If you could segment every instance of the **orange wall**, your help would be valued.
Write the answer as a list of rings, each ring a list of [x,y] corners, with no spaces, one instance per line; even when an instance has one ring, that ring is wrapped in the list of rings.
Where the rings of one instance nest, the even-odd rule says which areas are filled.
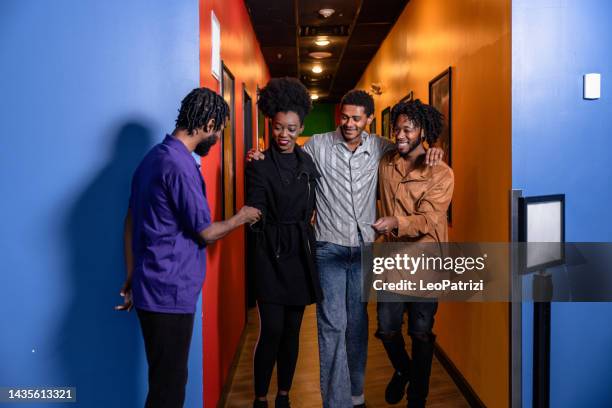
[[[245,320],[244,243],[244,228],[240,229],[208,248],[207,276],[203,291],[203,334],[204,404],[208,407],[216,406],[229,371],[232,360],[237,350]],[[243,82],[253,101],[253,145],[256,145],[257,110],[255,105],[257,86],[263,87],[268,80],[269,74],[243,1],[239,0],[200,0],[200,84],[220,92],[220,83],[211,75],[211,9],[215,12],[221,26],[221,58],[235,78],[236,198],[237,209],[244,205],[244,154],[242,98]],[[221,220],[221,180],[220,165],[221,159],[220,142],[202,162],[202,169],[207,188],[208,201],[215,221]]]
[[[453,67],[452,90],[452,161],[455,174],[455,191],[453,201],[453,225],[449,233],[453,241],[507,241],[509,234],[509,191],[511,187],[511,0],[473,0],[460,2],[443,0],[411,0],[360,80],[358,87],[369,91],[371,83],[381,83],[383,94],[375,97],[378,127],[382,122],[380,112],[413,90],[415,97],[428,102],[428,82],[449,66]],[[509,399],[509,317],[507,304],[450,303],[441,305],[435,328],[440,345],[453,361],[485,404],[491,407],[506,407]]]

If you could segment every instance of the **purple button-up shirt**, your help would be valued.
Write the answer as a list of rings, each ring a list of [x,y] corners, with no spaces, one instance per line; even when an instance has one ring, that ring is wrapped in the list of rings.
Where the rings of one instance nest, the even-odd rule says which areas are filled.
[[[210,212],[206,198],[205,185],[195,160],[184,144],[168,134],[163,142],[153,147],[145,157],[133,175],[130,204],[133,220],[133,237],[132,246],[135,262],[132,282],[133,306],[144,310],[171,313],[194,313],[205,275],[206,260],[205,247],[199,238],[199,233],[211,224]]]

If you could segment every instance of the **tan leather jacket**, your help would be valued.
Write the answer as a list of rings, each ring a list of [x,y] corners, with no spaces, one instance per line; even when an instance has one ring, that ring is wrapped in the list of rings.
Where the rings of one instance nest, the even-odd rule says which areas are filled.
[[[443,162],[431,167],[424,164],[425,155],[420,157],[414,169],[407,173],[405,161],[397,151],[387,153],[380,161],[379,172],[380,216],[394,216],[398,218],[398,228],[395,233],[384,238],[383,241],[424,242],[448,242],[448,232],[447,211],[452,197],[454,185],[454,175],[452,169]]]

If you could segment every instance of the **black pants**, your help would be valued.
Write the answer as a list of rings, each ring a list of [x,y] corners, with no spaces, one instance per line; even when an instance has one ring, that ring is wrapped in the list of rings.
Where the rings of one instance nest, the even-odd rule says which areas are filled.
[[[274,365],[277,364],[278,391],[289,391],[293,378],[297,361],[299,346],[299,334],[305,306],[289,306],[262,302],[258,302],[260,321],[260,336],[256,347],[254,360],[255,388],[256,397],[263,397],[267,395]]]
[[[178,314],[151,312],[138,309],[137,311],[144,339],[148,366],[148,391],[145,408],[183,408],[188,372],[188,356],[193,330],[194,314]]]
[[[438,306],[438,302],[410,302],[392,301],[384,302],[378,301],[377,308],[378,329],[376,335],[382,342],[389,358],[395,370],[409,375],[410,383],[408,390],[408,399],[411,403],[410,406],[419,407],[424,406],[429,392],[429,385],[434,349],[435,336],[432,331]],[[412,341],[412,361],[407,353],[403,336],[401,331],[403,320],[403,314],[408,312],[408,332]]]

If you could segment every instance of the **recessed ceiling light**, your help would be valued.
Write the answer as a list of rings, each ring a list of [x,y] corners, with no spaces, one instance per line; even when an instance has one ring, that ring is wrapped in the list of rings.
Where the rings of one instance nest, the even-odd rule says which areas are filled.
[[[319,13],[322,17],[327,18],[328,18],[335,13],[335,10],[332,8],[323,8],[319,10]]]
[[[316,100],[320,98],[319,97],[318,94],[311,94],[311,98],[312,100]]]
[[[313,65],[312,72],[317,73],[321,73],[323,70],[321,66],[317,65],[315,65],[314,67]]]
[[[330,44],[330,40],[329,40],[325,38],[317,38],[319,39],[315,40],[315,44],[318,46],[322,46],[320,47],[326,46]]]
[[[320,51],[316,51],[314,52],[310,52],[308,55],[313,58],[317,59],[321,59],[328,58],[332,56],[332,53],[330,52]]]

